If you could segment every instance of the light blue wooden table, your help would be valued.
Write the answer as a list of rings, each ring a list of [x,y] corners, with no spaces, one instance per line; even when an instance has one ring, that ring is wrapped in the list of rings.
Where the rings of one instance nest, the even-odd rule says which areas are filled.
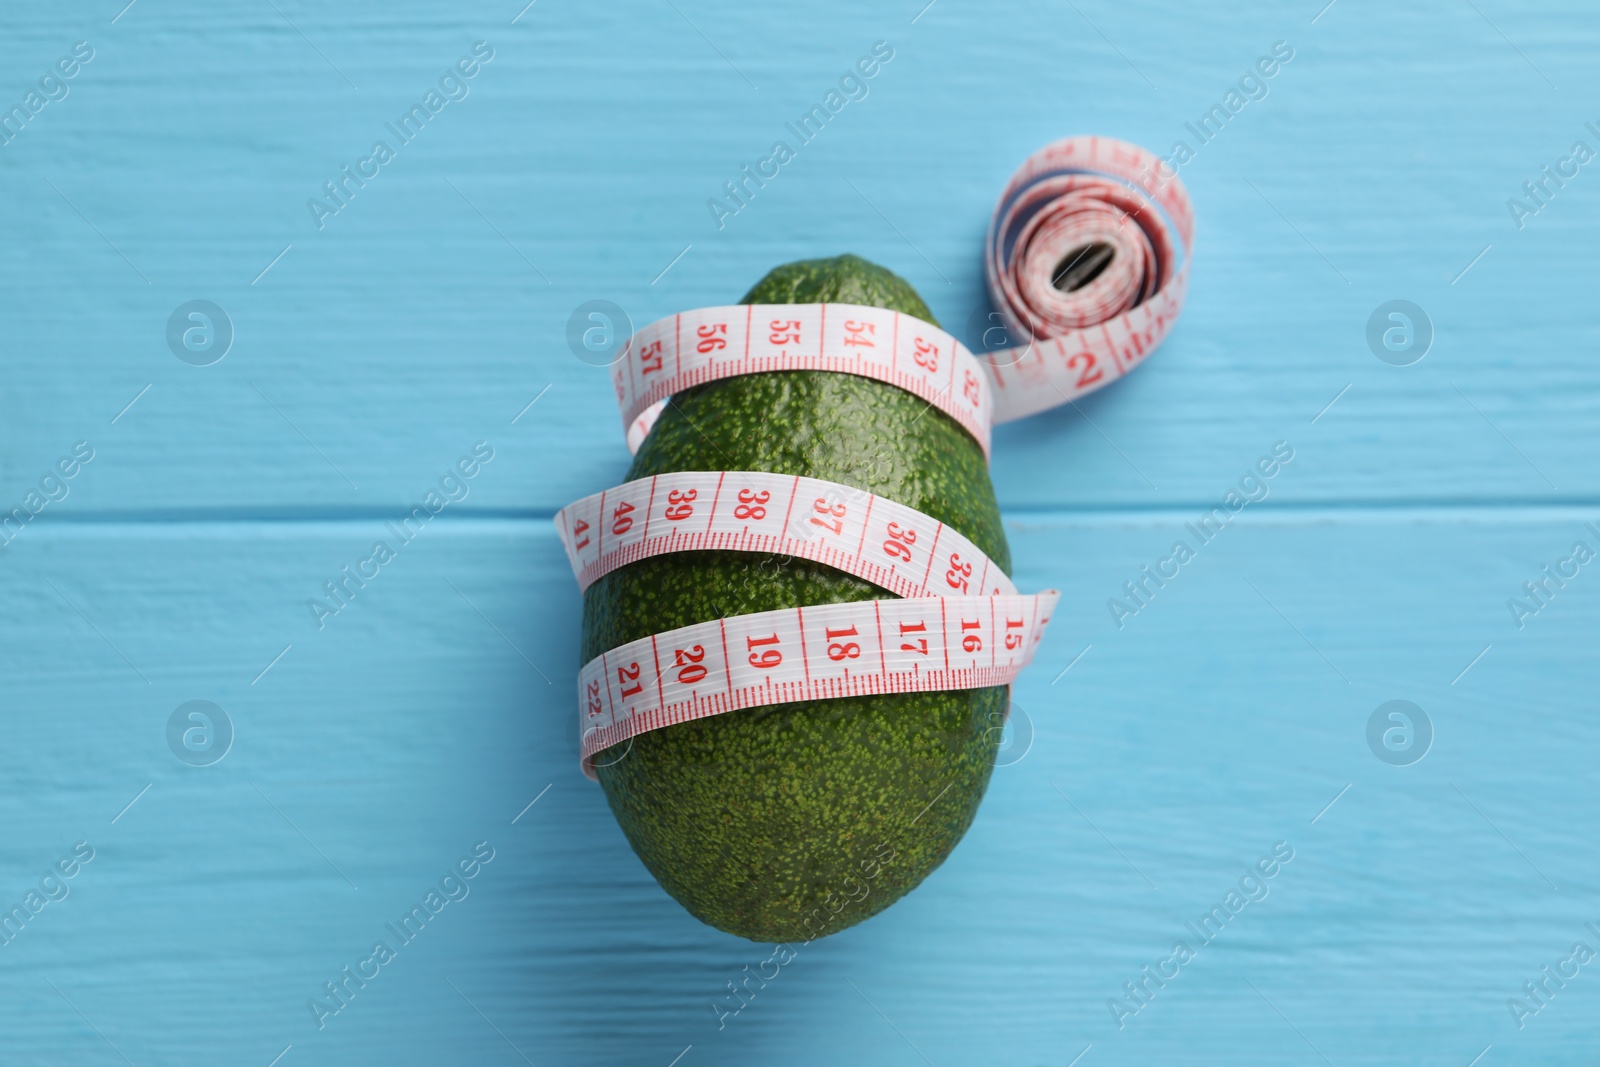
[[[96,2],[6,6],[0,23],[0,175],[0,507],[15,515],[0,550],[0,906],[0,1064],[84,1064],[938,1064],[1589,1064],[1600,1054],[1600,969],[1572,948],[1600,949],[1596,699],[1600,566],[1572,556],[1599,547],[1600,374],[1596,369],[1600,172],[1571,148],[1600,149],[1600,17],[1574,0],[1524,7],[1497,0],[1252,2],[1204,12],[1176,2],[735,5],[703,1],[399,4]],[[567,318],[585,300],[613,300],[639,324],[684,308],[731,301],[776,263],[852,250],[902,272],[957,329],[984,305],[978,249],[991,202],[1016,164],[1048,140],[1086,131],[1194,153],[1181,167],[1200,220],[1191,300],[1176,333],[1144,370],[1091,400],[999,431],[993,467],[1022,587],[1066,594],[1037,662],[1018,686],[1015,739],[966,842],[917,892],[872,922],[806,948],[720,1030],[709,1003],[772,951],[704,928],[657,888],[576,766],[577,593],[549,522],[555,508],[618,481],[627,463],[605,374],[568,350]],[[706,203],[881,40],[894,58],[720,230]],[[1279,441],[1294,458],[1195,559],[1120,627],[1107,605]],[[440,492],[455,499],[321,627],[308,606],[482,441],[494,459]],[[1368,348],[1368,317],[1392,299],[1419,305],[1433,333],[1424,359],[1397,367]],[[1280,40],[1294,56],[1203,144],[1189,130]],[[1212,937],[1189,931],[1275,847],[1292,853]],[[1389,700],[1411,701],[1415,733],[1368,745],[1369,719]],[[222,309],[186,349],[168,320],[197,299]],[[388,932],[433,890],[440,908],[408,943]],[[191,700],[223,709],[184,746]],[[420,102],[428,121],[405,141],[387,130]],[[338,1012],[308,1009],[333,980],[347,983]]]

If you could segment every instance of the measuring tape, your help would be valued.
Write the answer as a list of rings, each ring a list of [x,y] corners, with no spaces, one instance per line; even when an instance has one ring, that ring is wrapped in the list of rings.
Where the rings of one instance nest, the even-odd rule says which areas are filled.
[[[673,472],[633,481],[571,504],[557,515],[558,532],[582,591],[605,574],[634,561],[677,551],[732,550],[798,557],[829,565],[903,597],[1013,595],[1018,591],[1004,572],[962,534],[915,509],[840,483],[805,477],[756,472]]]
[[[1058,597],[1052,592],[1032,596],[934,597],[835,604],[746,614],[668,631],[615,648],[583,667],[579,681],[584,730],[582,749],[585,770],[593,754],[648,730],[744,708],[823,698],[976,688],[1009,684],[1031,658]]]
[[[1009,685],[1031,660],[1059,596],[1055,591],[1025,596],[968,538],[917,510],[840,482],[764,472],[675,472],[633,481],[571,504],[557,515],[558,532],[581,588],[636,560],[679,551],[730,550],[799,557],[832,566],[904,598],[759,612],[668,630],[605,652],[580,671],[581,766],[593,778],[593,755],[643,732],[739,709],[813,699]],[[746,374],[806,370],[853,374],[891,384],[919,396],[961,425],[989,457],[991,426],[1068,403],[1125,375],[1151,353],[1179,317],[1187,285],[1194,216],[1185,189],[1161,159],[1137,146],[1107,138],[1081,137],[1056,142],[1030,157],[1007,184],[988,229],[984,262],[989,291],[1006,336],[1026,342],[975,355],[950,333],[910,315],[858,304],[743,305],[687,311],[650,324],[629,339],[611,375],[630,451],[637,451],[672,395],[693,386]]]
[[[671,396],[693,385],[753,373],[794,370],[832,371],[867,377],[903,388],[942,410],[977,439],[987,458],[994,407],[994,387],[979,360],[944,330],[900,312],[853,304],[803,305],[782,304],[703,308],[654,322],[633,336],[613,370],[613,380],[632,452],[638,448]]]

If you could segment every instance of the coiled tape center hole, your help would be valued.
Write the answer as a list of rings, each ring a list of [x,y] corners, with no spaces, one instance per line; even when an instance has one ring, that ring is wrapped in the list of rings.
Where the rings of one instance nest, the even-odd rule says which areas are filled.
[[[1057,290],[1068,293],[1075,292],[1090,284],[1106,270],[1115,258],[1116,252],[1111,245],[1101,242],[1094,242],[1079,247],[1071,252],[1058,263],[1052,277],[1052,284]]]

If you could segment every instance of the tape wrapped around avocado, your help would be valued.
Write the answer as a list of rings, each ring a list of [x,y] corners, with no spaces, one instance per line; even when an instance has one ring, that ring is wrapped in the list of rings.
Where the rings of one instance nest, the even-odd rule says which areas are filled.
[[[804,941],[836,932],[873,915],[912,889],[946,858],[971,824],[989,779],[1009,697],[1006,686],[777,702],[645,730],[593,756],[593,769],[629,842],[662,886],[695,916],[722,930],[763,942]],[[994,389],[998,419],[1047,408],[1120,376],[1157,345],[1181,307],[1191,233],[1186,194],[1142,150],[1100,138],[1054,144],[1028,161],[1006,191],[990,234],[989,268],[1011,282],[991,285],[1010,334],[1033,342],[990,358],[985,384]],[[805,369],[714,377],[676,392],[644,418],[627,417],[640,442],[628,481],[683,471],[751,471],[831,481],[903,505],[954,531],[1008,575],[1011,563],[982,442],[958,420],[907,389],[859,374]],[[636,559],[596,578],[584,594],[583,660],[680,627],[767,611],[886,599],[885,588],[815,560],[771,552],[698,549]],[[883,268],[849,255],[779,266],[747,293],[741,304],[853,304],[884,308],[936,325],[933,315],[909,284]],[[1097,312],[1125,332],[1086,339]],[[1067,277],[1067,285],[1040,288],[1039,275]]]

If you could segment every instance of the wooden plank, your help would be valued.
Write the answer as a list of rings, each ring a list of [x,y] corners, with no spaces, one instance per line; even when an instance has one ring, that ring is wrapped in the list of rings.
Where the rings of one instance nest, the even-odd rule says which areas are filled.
[[[1011,749],[969,838],[927,885],[857,932],[810,946],[720,1032],[708,1003],[772,952],[703,928],[662,893],[629,852],[597,789],[579,775],[572,732],[578,598],[545,524],[440,518],[319,632],[304,605],[323,577],[386,533],[377,522],[57,525],[15,549],[0,589],[0,609],[14,626],[3,653],[11,717],[0,765],[12,897],[82,837],[97,857],[6,949],[12,1054],[26,1058],[56,1047],[89,1063],[106,1050],[47,983],[53,982],[136,1063],[173,1061],[200,1047],[268,1059],[288,1043],[315,1061],[512,1056],[447,978],[534,1062],[665,1062],[689,1043],[706,1062],[735,1062],[780,1039],[797,1063],[863,1055],[894,1063],[907,1049],[860,993],[937,1061],[1061,1059],[1091,1042],[1110,1061],[1200,1058],[1201,1048],[1259,1039],[1289,1057],[1299,1039],[1248,988],[1251,981],[1334,1061],[1446,1051],[1469,1058],[1490,1041],[1556,1054],[1588,1040],[1581,984],[1517,1035],[1503,1001],[1584,933],[1581,893],[1597,872],[1583,841],[1595,800],[1574,789],[1551,818],[1529,782],[1583,782],[1596,740],[1583,657],[1600,616],[1586,569],[1518,631],[1504,601],[1577,538],[1600,544],[1575,513],[1311,512],[1262,504],[1234,519],[1118,630],[1103,602],[1186,532],[1187,514],[1134,512],[1012,524],[1021,584],[1064,588],[1064,607],[1015,697],[1032,744]],[[480,839],[497,851],[469,890],[319,1032],[306,1004]],[[1119,1033],[1105,1006],[1278,840],[1296,850],[1269,888]],[[167,748],[164,725],[180,703],[214,700],[235,723],[234,748],[214,767],[183,766]],[[1417,702],[1437,731],[1431,752],[1413,767],[1386,766],[1366,747],[1366,720],[1382,701]]]
[[[959,327],[984,306],[978,252],[988,210],[1011,168],[1048,138],[1105,129],[1164,149],[1276,39],[1293,40],[1297,57],[1182,172],[1200,206],[1199,256],[1190,308],[1176,334],[1148,369],[1099,398],[1000,432],[995,475],[1006,505],[1191,503],[1241,459],[1276,440],[1332,433],[1342,458],[1293,490],[1315,500],[1594,499],[1595,377],[1589,372],[1586,250],[1600,233],[1580,178],[1519,232],[1504,201],[1584,132],[1582,110],[1563,103],[1479,18],[1331,11],[1314,27],[1258,8],[1226,26],[1163,11],[1184,42],[1132,22],[1121,26],[1164,93],[1152,92],[1074,11],[931,12],[917,23],[840,9],[823,18],[703,10],[729,58],[765,88],[754,92],[668,7],[641,17],[534,7],[515,25],[487,6],[395,34],[377,8],[289,14],[330,63],[274,13],[134,9],[111,27],[98,16],[12,12],[4,56],[12,70],[42,69],[78,36],[101,43],[65,101],[48,106],[7,149],[11,285],[0,296],[20,358],[7,366],[10,500],[77,439],[105,444],[73,507],[108,512],[398,507],[471,442],[485,438],[510,451],[473,506],[548,512],[616,478],[626,462],[604,372],[576,360],[565,341],[568,316],[588,299],[613,299],[639,322],[735,297],[775,263],[853,249],[905,273],[942,319]],[[497,49],[468,91],[319,230],[305,204],[478,38]],[[719,232],[705,203],[880,37],[897,58]],[[1436,325],[1433,352],[1410,369],[1379,363],[1363,341],[1369,313],[1396,296],[1420,302]],[[196,297],[217,301],[235,322],[234,350],[210,368],[179,362],[163,336],[171,312]],[[1392,55],[1369,92],[1366,41],[1426,25],[1454,61],[1432,66]],[[1005,77],[952,76],[948,60],[976,37],[978,61]],[[1568,87],[1594,75],[1554,49],[1540,59]],[[168,39],[238,44],[188,49],[200,68],[166,62]],[[74,161],[112,151],[117,180],[104,182]],[[1032,55],[1001,47],[1014,34],[1055,42]],[[1553,10],[1531,18],[1530,38],[1564,24]],[[1505,94],[1479,77],[1486,63],[1518,88]],[[1351,389],[1314,429],[1307,425],[1347,384]],[[1489,244],[1495,247],[1454,286],[1450,280]]]

